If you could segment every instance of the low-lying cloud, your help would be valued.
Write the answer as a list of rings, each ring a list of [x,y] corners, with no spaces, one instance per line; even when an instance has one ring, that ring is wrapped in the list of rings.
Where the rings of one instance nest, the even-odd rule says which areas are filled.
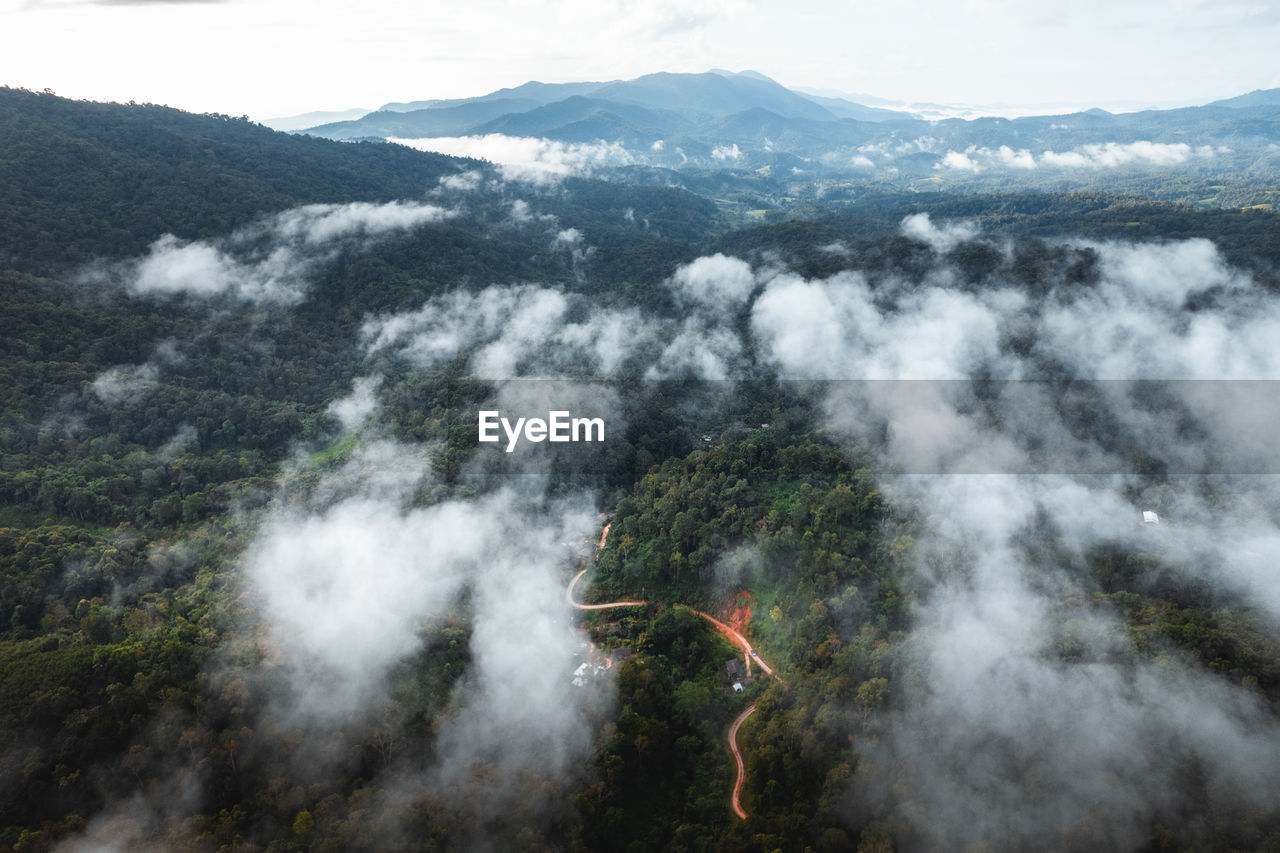
[[[480,187],[483,177],[478,170],[471,169],[456,174],[443,176],[439,181],[438,188],[443,191],[462,192],[471,192]]]
[[[367,320],[361,331],[367,354],[392,353],[423,367],[433,367],[466,354],[470,374],[482,379],[561,378],[585,371],[594,376],[611,376],[650,334],[651,323],[638,309],[624,310],[587,309],[584,316],[578,317],[582,299],[538,285],[492,286],[476,293],[457,291],[431,299],[418,311]]]
[[[940,168],[951,170],[977,172],[989,169],[1033,170],[1039,168],[1102,170],[1132,166],[1167,167],[1182,165],[1196,159],[1209,160],[1230,152],[1226,147],[1205,145],[1194,147],[1185,143],[1163,143],[1148,141],[1136,141],[1130,143],[1108,142],[1087,144],[1062,152],[1046,150],[1036,154],[1027,149],[1017,149],[1004,145],[995,148],[971,146],[962,151],[948,150],[939,163]]]
[[[1123,496],[1140,479],[1129,466],[1136,451],[1184,472],[1276,471],[1276,445],[1249,442],[1248,411],[1258,394],[1243,393],[1233,409],[1217,383],[1142,385],[1077,380],[1280,379],[1280,362],[1262,342],[1280,333],[1280,300],[1245,273],[1230,268],[1207,240],[1154,244],[1076,243],[1073,249],[1096,262],[1096,281],[1057,280],[1032,301],[1012,279],[993,278],[974,288],[943,263],[918,281],[847,272],[822,280],[776,275],[751,307],[756,350],[785,377],[918,381],[836,383],[823,393],[824,429],[886,470],[953,472],[946,476],[883,476],[880,486],[895,503],[920,511],[915,557],[903,582],[916,604],[887,737],[863,754],[874,761],[856,795],[860,812],[895,796],[926,846],[957,847],[983,843],[1125,849],[1140,845],[1157,822],[1196,833],[1186,814],[1270,807],[1280,789],[1280,728],[1257,694],[1203,671],[1163,666],[1135,654],[1117,612],[1092,600],[1097,587],[1086,557],[1093,548],[1116,547],[1151,554],[1200,587],[1259,606],[1273,625],[1280,624],[1280,579],[1258,568],[1280,550],[1273,477],[1231,481],[1230,497],[1200,498],[1195,483],[1160,503]],[[904,222],[904,233],[943,249],[936,234],[948,228],[914,216]],[[1061,458],[1052,475],[1029,477],[1009,473],[1032,457]],[[1198,767],[1204,779],[1195,803],[1182,799],[1185,767]],[[980,406],[970,379],[1038,380],[998,384]],[[1159,534],[1137,524],[1144,508],[1165,514]],[[1075,474],[1089,460],[1103,477]],[[1064,399],[1063,376],[1077,381]],[[1074,658],[1059,655],[1065,641]]]
[[[285,210],[221,239],[188,241],[168,233],[154,242],[145,257],[83,272],[82,279],[105,277],[120,282],[132,292],[142,295],[185,294],[202,297],[228,296],[248,302],[290,304],[303,300],[313,269],[351,242],[371,241],[454,216],[453,212],[435,205],[406,201],[384,203],[316,204]]]
[[[510,628],[518,605],[520,625],[532,618],[542,627],[547,643],[540,650],[521,643],[517,663],[536,671],[543,653],[547,670],[568,666],[568,651],[576,637],[563,602],[563,568],[569,553],[563,541],[590,536],[594,519],[592,503],[584,501],[555,517],[538,512],[539,495],[503,490],[469,501],[445,501],[418,508],[414,498],[429,481],[430,449],[406,446],[387,439],[362,440],[347,463],[325,477],[311,497],[301,503],[279,500],[262,525],[245,565],[279,659],[276,670],[290,676],[299,715],[343,719],[384,696],[389,671],[419,647],[421,626],[460,606],[459,595],[470,589],[478,626],[493,620]],[[533,615],[526,609],[531,597],[540,597],[546,606]],[[487,677],[484,655],[476,661],[482,683]],[[506,674],[503,655],[492,660]]]
[[[1034,283],[1021,278],[1010,246],[989,244],[997,267],[975,281],[955,250],[983,238],[972,222],[936,222],[923,213],[902,220],[901,234],[929,248],[925,270],[847,269],[822,279],[717,254],[680,266],[663,282],[666,313],[604,304],[548,286],[524,283],[437,294],[415,311],[370,317],[359,337],[370,373],[329,410],[358,441],[348,461],[311,477],[311,489],[278,497],[243,563],[270,638],[269,666],[287,685],[295,720],[346,720],[385,700],[389,674],[420,647],[423,624],[467,609],[473,663],[450,697],[455,711],[438,730],[437,759],[417,780],[440,789],[455,787],[479,764],[565,774],[590,751],[588,722],[559,679],[579,641],[563,599],[568,544],[595,531],[591,495],[549,502],[542,481],[504,482],[464,501],[434,489],[431,446],[408,446],[378,434],[378,370],[392,359],[427,371],[452,364],[481,379],[608,377],[624,370],[650,378],[846,380],[812,388],[819,428],[880,471],[883,493],[921,519],[899,586],[913,603],[912,628],[900,645],[893,704],[877,737],[865,740],[849,808],[862,814],[888,803],[924,845],[1135,847],[1157,822],[1194,832],[1197,813],[1272,806],[1280,789],[1280,729],[1254,692],[1208,671],[1141,656],[1089,569],[1089,554],[1107,546],[1155,556],[1164,567],[1225,601],[1249,601],[1270,624],[1280,624],[1280,496],[1271,479],[1254,477],[1207,496],[1197,486],[1141,491],[1147,480],[1131,463],[1201,476],[1276,470],[1269,418],[1251,416],[1258,395],[1233,382],[1280,380],[1280,299],[1203,240],[1158,242],[1068,241],[1041,248],[1053,258]],[[326,245],[350,231],[306,217],[270,231],[286,246]],[[1202,780],[1195,803],[1180,799],[1188,767]],[[1146,508],[1166,519],[1158,532],[1137,524]],[[134,367],[102,387],[149,381]],[[566,228],[550,239],[572,251],[581,240]]]
[[[545,138],[508,136],[504,134],[488,134],[483,136],[410,138],[389,138],[389,142],[400,144],[419,150],[489,161],[495,164],[505,179],[542,184],[554,183],[566,177],[589,175],[594,170],[609,167],[630,165],[635,162],[634,156],[619,143],[599,141],[591,143],[569,143]]]
[[[342,727],[382,725],[384,738],[399,738],[397,717],[386,715],[400,668],[422,651],[428,628],[450,621],[466,625],[469,662],[449,692],[427,763],[389,765],[377,780],[378,804],[394,817],[376,823],[376,830],[393,836],[410,800],[427,793],[443,802],[464,797],[480,799],[457,804],[460,811],[497,822],[517,804],[520,815],[552,814],[559,808],[560,785],[589,775],[595,722],[612,700],[607,682],[590,691],[573,688],[570,677],[585,641],[563,596],[575,553],[599,533],[594,496],[583,491],[548,500],[545,475],[517,478],[473,496],[454,498],[435,488],[430,462],[439,448],[382,438],[378,423],[377,378],[356,381],[351,395],[331,405],[355,445],[348,459],[338,467],[306,476],[306,456],[299,456],[290,475],[311,480],[309,489],[286,486],[267,511],[242,565],[262,627],[266,657],[259,683],[270,683],[273,699],[258,727],[293,732],[311,762],[345,760],[326,754],[325,733]],[[480,826],[457,831],[477,835],[468,844],[490,843]]]
[[[737,143],[729,145],[722,145],[716,146],[712,149],[711,154],[712,159],[718,161],[735,161],[741,158],[742,153]]]
[[[463,355],[481,376],[537,375],[538,364],[570,376],[575,366],[593,373],[630,358],[649,377],[737,378],[764,369],[788,380],[856,379],[817,387],[821,428],[881,471],[884,494],[923,519],[900,585],[914,603],[912,631],[902,644],[895,705],[880,737],[862,746],[867,778],[851,793],[859,813],[891,801],[924,844],[1054,844],[1128,848],[1142,843],[1156,822],[1196,833],[1190,813],[1269,807],[1280,789],[1280,730],[1256,693],[1210,672],[1158,663],[1135,652],[1120,613],[1099,599],[1088,556],[1101,547],[1157,555],[1164,567],[1218,597],[1251,602],[1271,624],[1280,624],[1280,581],[1266,568],[1280,551],[1280,511],[1270,479],[1254,477],[1209,500],[1192,487],[1141,492],[1135,453],[1173,470],[1211,475],[1276,469],[1264,421],[1247,415],[1258,394],[1216,380],[1278,380],[1280,360],[1270,343],[1280,335],[1280,300],[1203,239],[1144,244],[1077,240],[1057,245],[1062,268],[1047,270],[1032,293],[1015,272],[1008,246],[994,246],[1005,265],[974,283],[953,260],[954,249],[981,236],[971,223],[936,223],[922,214],[904,219],[901,233],[930,247],[936,262],[925,272],[847,270],[818,280],[724,256],[705,257],[679,268],[665,283],[678,309],[675,319],[582,305],[558,291],[527,285],[435,298],[418,313],[375,319],[364,327],[367,350],[436,365]],[[1184,799],[1183,773],[1199,767],[1204,781],[1193,803]],[[1146,508],[1165,518],[1159,533],[1138,525]],[[552,341],[572,358],[550,361],[542,348]],[[1084,278],[1065,274],[1071,263],[1091,270]]]
[[[945,254],[960,244],[976,237],[981,229],[974,223],[965,221],[949,222],[939,225],[933,223],[929,215],[924,213],[907,216],[903,221],[901,227],[903,235],[926,243],[937,252]]]
[[[147,361],[139,365],[119,365],[111,367],[99,375],[90,385],[90,390],[102,402],[115,405],[137,402],[158,386],[162,370],[165,366],[180,363],[183,359],[174,341],[164,341],[156,347]]]

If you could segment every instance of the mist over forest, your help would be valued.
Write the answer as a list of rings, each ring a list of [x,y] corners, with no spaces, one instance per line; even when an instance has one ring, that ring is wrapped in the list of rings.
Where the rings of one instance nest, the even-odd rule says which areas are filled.
[[[1280,222],[1273,211],[1280,140],[1275,93],[1181,110],[1004,119],[945,118],[799,93],[749,71],[510,89],[468,100],[395,104],[341,123],[281,132],[241,118],[0,88],[0,734],[0,845],[20,851],[558,850],[562,851],[1280,850],[1280,472],[1274,398],[1280,366]],[[562,412],[603,422],[601,441],[478,441],[480,411],[529,420]]]

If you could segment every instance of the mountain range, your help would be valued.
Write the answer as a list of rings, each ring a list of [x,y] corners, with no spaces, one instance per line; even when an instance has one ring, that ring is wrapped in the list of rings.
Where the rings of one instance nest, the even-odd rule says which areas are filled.
[[[759,109],[792,120],[833,121],[852,119],[863,121],[889,121],[915,117],[911,113],[862,105],[840,98],[805,94],[788,88],[759,73],[716,70],[698,74],[655,73],[628,80],[550,84],[533,81],[473,98],[390,103],[357,119],[317,124],[306,132],[335,139],[504,132],[507,127],[535,128],[550,138],[559,138],[558,129],[597,115],[607,120],[591,122],[599,127],[614,122],[614,131],[625,136],[658,128],[664,130],[698,126],[703,121]],[[270,120],[266,124],[279,129],[295,129],[300,117]]]
[[[427,140],[444,137],[531,137],[575,145],[608,144],[616,147],[614,161],[597,166],[646,166],[680,170],[701,169],[784,172],[809,177],[938,177],[949,182],[999,175],[1025,183],[1036,177],[1121,168],[1159,172],[1175,166],[1205,178],[1273,173],[1280,164],[1280,89],[1261,90],[1199,106],[1114,114],[1098,108],[1060,115],[936,119],[941,105],[923,105],[921,114],[791,89],[757,72],[715,70],[703,73],[655,73],[628,80],[548,84],[534,81],[473,98],[393,103],[355,119],[318,124],[300,132],[336,140]],[[459,154],[458,148],[436,148],[428,141],[417,146]],[[464,149],[473,156],[491,157],[485,150]],[[281,128],[299,122],[297,118],[274,123]]]

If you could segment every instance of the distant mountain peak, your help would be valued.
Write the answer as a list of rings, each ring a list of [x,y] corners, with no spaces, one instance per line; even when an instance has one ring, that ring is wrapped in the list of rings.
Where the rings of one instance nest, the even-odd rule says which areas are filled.
[[[718,68],[712,68],[707,73],[728,77],[745,77],[765,82],[777,84],[777,81],[762,73],[754,70],[745,70],[736,72]]]
[[[273,129],[288,132],[313,127],[321,124],[348,121],[353,121],[374,112],[366,108],[352,108],[344,110],[317,111],[296,115],[262,119],[261,123]]]
[[[1257,89],[1245,94],[1230,98],[1218,100],[1211,103],[1207,106],[1238,108],[1261,107],[1280,105],[1280,87],[1270,89]]]

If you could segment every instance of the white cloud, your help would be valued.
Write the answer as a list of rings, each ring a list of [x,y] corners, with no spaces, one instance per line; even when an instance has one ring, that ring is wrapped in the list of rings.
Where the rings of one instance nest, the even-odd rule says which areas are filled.
[[[1158,166],[1170,166],[1184,163],[1191,155],[1191,147],[1183,142],[1173,144],[1139,141],[1131,143],[1121,143],[1111,142],[1079,146],[1071,151],[1059,153],[1047,150],[1040,155],[1040,162],[1045,165],[1066,168],[1088,168],[1092,169],[1111,168],[1135,164],[1144,164]]]
[[[1029,151],[1025,149],[1015,150],[1007,146],[1002,146],[998,149],[997,154],[1002,164],[1010,167],[1022,169],[1034,169],[1036,166],[1035,160]]]
[[[786,273],[769,281],[750,309],[758,346],[792,378],[899,378],[942,379],[964,377],[975,365],[998,366],[1009,378],[1025,378],[1021,372],[1039,370],[1027,355],[1013,359],[1003,351],[1005,329],[1034,342],[1033,357],[1071,366],[1075,375],[1090,379],[1280,379],[1280,357],[1271,341],[1280,338],[1280,302],[1243,272],[1228,265],[1211,241],[1195,239],[1146,244],[1078,242],[1070,246],[1093,253],[1099,281],[1087,287],[1056,286],[1032,302],[1018,288],[992,281],[976,293],[956,287],[953,274],[943,265],[916,284],[885,276],[872,283],[861,273],[845,272],[824,280],[806,280]],[[977,226],[966,222],[935,223],[923,212],[903,219],[902,234],[926,242],[941,255],[978,236]],[[1186,311],[1185,304],[1192,298],[1208,299],[1213,310]]]
[[[934,153],[941,144],[941,140],[935,137],[927,136],[904,141],[889,149],[888,143],[882,143],[880,148],[890,155],[902,155],[918,153]],[[875,150],[875,145],[863,146],[864,149]]]
[[[911,787],[914,803],[926,817],[912,823],[935,843],[965,846],[982,839],[1018,844],[1074,837],[1106,791],[1108,837],[1117,847],[1132,848],[1148,836],[1153,816],[1177,813],[1173,782],[1187,761],[1195,761],[1207,776],[1204,804],[1272,803],[1280,744],[1272,718],[1251,693],[1205,672],[1132,659],[1125,651],[1127,636],[1114,611],[1068,603],[1087,600],[1092,585],[1071,572],[1073,560],[1109,535],[1135,539],[1137,509],[1104,490],[1084,488],[1058,478],[954,477],[906,478],[885,487],[896,500],[912,500],[938,522],[922,532],[912,582],[921,593],[912,634],[903,651],[900,712],[892,718],[888,763]],[[1028,558],[1027,546],[1043,536],[1070,556]],[[1058,661],[1056,647],[1064,634],[1073,638],[1083,659],[1073,663]],[[1040,767],[1031,780],[1014,768]],[[1045,519],[1055,530],[1043,534],[1035,527]]]
[[[999,354],[999,314],[1006,304],[1017,305],[1006,294],[996,293],[980,297],[946,288],[943,283],[898,295],[897,310],[887,314],[877,303],[888,294],[874,292],[864,275],[847,271],[824,281],[808,281],[792,275],[774,277],[752,307],[752,329],[763,358],[777,365],[784,379],[963,379],[970,368]]]
[[[523,224],[535,221],[555,221],[555,216],[548,214],[534,214],[528,202],[523,199],[516,199],[511,202],[511,221],[517,224]]]
[[[969,154],[955,151],[948,151],[942,159],[941,164],[945,168],[975,172],[981,169],[980,165],[971,158]]]
[[[347,237],[373,237],[396,231],[408,230],[424,223],[438,222],[454,214],[435,205],[406,201],[394,201],[381,204],[359,202],[339,205],[317,204],[290,209],[277,214],[268,221],[266,228],[268,235],[291,241],[301,241],[310,246],[325,245]]]
[[[705,256],[678,268],[671,278],[669,284],[681,297],[691,303],[713,308],[732,310],[746,301],[755,286],[755,277],[749,264],[740,259],[717,253],[711,256]]]
[[[713,148],[711,155],[713,159],[718,161],[735,160],[739,159],[742,153],[738,145],[735,143],[729,146],[720,145]]]
[[[591,309],[583,320],[569,321],[571,299],[559,291],[533,285],[493,286],[474,294],[459,291],[433,298],[417,311],[371,319],[361,329],[367,353],[393,352],[427,368],[469,352],[471,371],[480,378],[558,377],[588,370],[604,376],[614,373],[625,359],[652,340],[654,324],[636,309],[618,310]]]
[[[171,461],[181,454],[188,447],[198,442],[198,433],[194,426],[187,424],[182,424],[175,432],[153,455],[157,460],[165,462]]]
[[[961,243],[976,238],[980,229],[976,224],[969,221],[949,222],[939,227],[934,225],[928,213],[919,213],[904,218],[901,224],[902,233],[906,236],[929,244],[935,251],[945,254]]]
[[[750,265],[743,260],[718,254],[699,258],[678,268],[667,282],[686,313],[676,328],[664,323],[659,333],[664,344],[656,360],[650,365],[645,374],[648,379],[679,379],[691,377],[714,381],[734,378],[745,370],[742,338],[732,325],[740,310],[748,304],[758,281]]]
[[[162,367],[180,363],[183,359],[174,341],[164,341],[156,347],[147,361],[139,365],[119,365],[111,367],[94,379],[89,388],[103,402],[114,405],[134,403],[141,399],[158,386]]]
[[[949,150],[938,163],[940,168],[975,172],[990,168],[1028,170],[1044,167],[1067,169],[1105,169],[1136,165],[1163,167],[1181,165],[1193,158],[1210,159],[1231,152],[1227,147],[1203,145],[1194,148],[1184,143],[1155,143],[1148,140],[1129,143],[1110,142],[1082,145],[1068,151],[1058,152],[1046,150],[1037,155],[1027,149],[1014,149],[1006,145],[996,148],[971,146],[963,152]]]
[[[1180,578],[1280,620],[1280,582],[1272,568],[1280,548],[1275,477],[1243,477],[1203,499],[1195,487],[1160,495],[1125,496],[1129,476],[1011,475],[1034,457],[1083,474],[1129,470],[1106,446],[1117,438],[1180,471],[1225,460],[1240,472],[1275,468],[1275,407],[1248,383],[1180,383],[1145,389],[1126,383],[999,382],[978,405],[970,382],[840,382],[826,389],[824,429],[877,466],[914,475],[879,477],[881,491],[923,518],[902,584],[914,602],[911,631],[896,658],[897,700],[883,745],[859,751],[868,768],[855,787],[860,808],[907,786],[911,808],[901,813],[931,846],[1043,845],[1046,839],[1079,839],[1102,796],[1107,804],[1105,846],[1130,847],[1142,844],[1155,820],[1174,820],[1184,804],[1169,794],[1188,763],[1204,773],[1204,808],[1272,805],[1279,780],[1280,740],[1273,716],[1253,692],[1211,672],[1134,654],[1121,614],[1091,598],[1098,587],[1086,556],[1097,546],[1145,553]],[[1066,248],[1093,257],[1096,279],[1075,283],[1048,269],[1035,299],[997,278],[974,290],[943,264],[919,280],[845,272],[824,281],[777,275],[753,305],[751,324],[757,352],[785,378],[922,379],[1009,378],[1280,378],[1274,343],[1280,333],[1280,299],[1224,262],[1211,242],[1191,240],[1158,244],[1078,243]],[[1160,509],[1166,525],[1154,535],[1137,525],[1142,509]],[[1078,649],[1078,660],[1061,658],[1064,636]],[[945,228],[919,219],[913,226],[928,235]],[[1186,310],[1187,297],[1200,297],[1196,311]]]
[[[149,295],[186,294],[205,297],[227,294],[249,302],[294,304],[304,297],[310,272],[346,241],[370,240],[448,218],[454,213],[440,207],[421,203],[396,201],[388,203],[315,204],[286,210],[237,231],[226,238],[212,241],[184,241],[170,234],[157,239],[143,258],[115,265],[107,274],[120,279],[132,292]],[[81,277],[93,278],[93,272],[84,272]]]
[[[976,172],[992,167],[1009,169],[1030,170],[1037,168],[1037,163],[1033,154],[1028,149],[1014,149],[1006,145],[996,148],[971,146],[963,152],[949,151],[944,155],[939,165],[943,168]]]
[[[376,395],[382,378],[374,376],[357,378],[353,383],[352,394],[334,401],[326,408],[326,412],[338,418],[345,432],[353,432],[359,429],[377,410],[378,403]]]
[[[553,243],[558,246],[571,247],[578,245],[582,242],[583,236],[581,232],[575,228],[570,228],[559,231],[554,238]]]
[[[678,320],[649,316],[637,309],[606,309],[587,305],[582,298],[537,285],[492,286],[474,294],[460,291],[432,298],[417,311],[369,319],[361,329],[367,355],[392,354],[428,368],[466,354],[471,374],[487,379],[613,375],[629,358],[647,358],[649,378],[694,376],[707,379],[728,379],[744,370],[742,339],[733,324],[737,313],[748,303],[757,281],[749,263],[717,254],[680,266],[666,282],[687,314]],[[575,247],[581,237],[567,234],[555,244]]]
[[[456,613],[461,596],[468,597],[470,664],[449,699],[453,707],[436,740],[437,757],[420,781],[447,790],[480,764],[501,765],[510,773],[528,770],[560,776],[591,747],[590,725],[584,715],[586,694],[573,694],[568,677],[581,639],[564,601],[565,565],[573,543],[595,533],[594,505],[585,494],[548,503],[536,488],[528,493],[505,487],[470,500],[445,500],[426,507],[415,505],[414,494],[430,480],[425,450],[377,440],[357,445],[352,459],[338,470],[323,475],[313,496],[300,502],[283,496],[270,510],[243,563],[258,610],[268,628],[272,652],[267,668],[273,680],[289,687],[276,713],[303,729],[338,725],[387,703],[392,669],[422,649],[422,628]],[[522,612],[520,632],[511,632],[511,616]]]
[[[656,361],[647,370],[644,377],[649,380],[694,378],[711,381],[719,381],[733,378],[741,370],[742,342],[733,330],[702,317],[687,317],[674,333],[668,331],[664,336],[667,341]]]
[[[105,371],[94,380],[91,387],[95,395],[104,402],[116,404],[135,400],[158,385],[159,370],[155,365],[148,363],[137,366],[115,366]]]
[[[487,160],[496,164],[504,178],[542,184],[553,183],[569,176],[588,175],[595,169],[633,164],[637,160],[620,143],[599,141],[594,143],[569,143],[542,138],[509,136],[502,134],[490,134],[482,136],[415,138],[392,138],[388,141],[417,149],[455,156]]]
[[[458,192],[469,192],[474,190],[481,184],[482,174],[476,170],[468,170],[456,174],[440,177],[439,184],[440,189]]]
[[[1199,239],[1158,244],[1087,244],[1099,253],[1103,278],[1098,287],[1083,292],[1061,291],[1042,306],[1038,344],[1046,351],[1077,366],[1081,373],[1094,378],[1119,379],[1139,377],[1163,379],[1280,379],[1280,357],[1267,342],[1280,333],[1280,305],[1240,271],[1228,267],[1211,241]],[[1189,296],[1223,290],[1230,296],[1226,308],[1211,311],[1185,312],[1184,303]]]

